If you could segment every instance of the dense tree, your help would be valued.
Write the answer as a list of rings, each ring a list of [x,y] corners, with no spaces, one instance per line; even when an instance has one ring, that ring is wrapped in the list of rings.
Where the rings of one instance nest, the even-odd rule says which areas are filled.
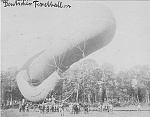
[[[23,99],[23,97],[20,92],[18,86],[17,87],[16,77],[19,71],[20,70],[16,67],[13,67],[9,68],[5,71],[1,71],[1,102],[7,104],[5,103],[11,102],[12,104],[13,100],[20,100],[22,97]]]
[[[73,64],[64,74],[63,72],[62,77],[66,79],[65,80],[61,80],[57,84],[53,91],[49,92],[49,96],[53,94],[57,101],[58,100],[64,100],[70,102],[86,102],[93,103],[104,102],[104,98],[108,101],[112,100],[110,101],[117,100],[122,106],[124,105],[135,104],[139,102],[148,103],[150,102],[150,66],[148,65],[138,66],[134,66],[133,68],[126,70],[122,70],[117,73],[116,72],[113,65],[107,63],[103,64],[100,67],[94,60],[90,59],[86,59]],[[5,71],[1,71],[1,101],[6,104],[6,101],[9,102],[13,100],[21,100],[23,97],[19,90],[19,89],[16,82],[16,76],[19,71],[20,70],[15,67],[11,67]]]
[[[65,95],[66,94],[65,92],[68,92],[68,90],[73,90],[74,92],[75,93],[71,96],[75,97],[75,100],[73,100],[77,102],[81,101],[83,102],[84,101],[93,101],[91,97],[96,93],[95,87],[97,86],[98,88],[98,85],[96,83],[96,77],[94,77],[94,71],[97,67],[98,69],[98,65],[94,60],[90,59],[85,59],[87,60],[81,61],[77,63],[72,66],[71,67],[71,68],[64,73],[66,75],[64,75],[67,79],[64,84],[64,92],[63,94]]]
[[[150,85],[149,78],[149,67],[147,66],[137,66],[127,70],[121,71],[117,73],[116,73],[113,65],[106,63],[100,66],[93,60],[89,59],[83,61],[81,61],[75,64],[68,69],[64,74],[64,77],[67,79],[59,86],[58,90],[60,91],[54,91],[57,92],[62,92],[58,94],[62,96],[62,100],[70,96],[69,101],[74,102],[87,102],[91,103],[100,102],[100,101],[104,102],[104,99],[110,100],[114,100],[115,99],[123,105],[126,104],[135,104],[139,102],[143,102],[144,101],[148,103],[149,99],[149,96],[147,92],[149,92],[149,83]],[[134,82],[137,81],[137,83]]]

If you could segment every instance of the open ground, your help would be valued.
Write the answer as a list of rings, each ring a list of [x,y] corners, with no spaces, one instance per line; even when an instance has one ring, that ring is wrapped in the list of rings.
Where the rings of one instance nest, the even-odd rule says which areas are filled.
[[[69,112],[65,112],[65,113],[64,117],[72,117],[70,116],[75,117],[150,117],[150,107],[143,107],[142,106],[141,111],[136,111],[136,107],[132,106],[133,107],[127,107],[121,108],[123,107],[114,108],[114,109],[113,113],[104,112],[92,111],[91,110],[88,114],[84,114],[82,111],[80,114],[70,114]],[[17,109],[4,109],[6,110],[1,110],[1,117],[61,117],[61,113],[57,112],[56,112],[45,114],[37,112],[36,112],[32,109],[31,108],[30,112],[19,112],[19,110]]]

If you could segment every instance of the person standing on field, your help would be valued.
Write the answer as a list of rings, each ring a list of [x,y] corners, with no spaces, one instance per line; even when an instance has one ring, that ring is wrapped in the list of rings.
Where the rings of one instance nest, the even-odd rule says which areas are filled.
[[[141,111],[141,107],[140,103],[139,103],[137,108],[139,109],[136,111]]]

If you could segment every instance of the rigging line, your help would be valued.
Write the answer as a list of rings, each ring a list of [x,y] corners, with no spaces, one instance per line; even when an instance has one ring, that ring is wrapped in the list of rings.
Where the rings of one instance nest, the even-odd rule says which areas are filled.
[[[80,50],[80,51],[84,52],[83,51],[77,42],[77,46]]]
[[[53,61],[54,61],[56,67],[58,68],[55,58],[56,57],[53,57]]]
[[[60,66],[61,66],[63,62],[66,55],[66,50],[65,53],[61,62]]]
[[[80,50],[81,52],[83,52],[79,45],[77,46],[75,44],[72,44],[70,41],[68,41],[66,39],[64,39],[66,43],[70,44]],[[79,46],[79,47],[78,46]]]
[[[58,66],[56,62],[55,57],[53,59],[56,66],[55,66],[58,70],[63,72]]]
[[[55,59],[53,57],[54,63],[55,65],[50,64],[46,63],[45,65],[50,65],[48,66],[56,67],[57,69],[57,65]],[[48,59],[49,59],[47,56],[45,57]]]
[[[60,68],[61,59],[61,55],[58,56],[59,61],[58,63]]]
[[[58,55],[58,66],[56,63],[56,58],[54,57],[53,59],[55,64],[57,68],[59,68],[60,62],[60,56],[62,55]]]
[[[84,39],[84,44],[83,53],[82,57],[83,56],[84,59],[85,57],[85,53],[84,50],[85,52],[85,48],[87,41],[88,40],[85,41]]]
[[[70,92],[74,92],[75,90],[75,88],[69,92],[70,94]],[[63,87],[63,86],[64,85],[60,86]],[[56,94],[56,93],[55,92],[55,94]]]
[[[82,53],[82,56],[85,57],[84,54],[84,49],[83,47],[83,51],[77,42],[78,49],[79,48]],[[84,42],[85,44],[85,41]]]
[[[49,64],[46,64],[53,67],[57,67],[57,66]],[[50,74],[49,73],[51,72],[47,71],[47,70],[46,68],[46,73]]]
[[[74,88],[71,95],[67,98],[64,100],[64,101],[68,99],[75,91],[75,88]]]
[[[62,100],[64,102],[72,96],[73,92],[68,96],[66,96],[68,97]]]
[[[73,90],[72,94],[65,99],[63,100],[56,100],[54,101],[60,102],[64,102],[71,97],[74,92]]]
[[[77,46],[73,44],[68,40],[68,42],[66,39],[62,39],[66,41],[65,42],[69,43],[73,46],[77,48],[83,53],[84,53],[84,52],[77,43]],[[78,31],[73,31],[70,35],[76,32]],[[96,22],[96,21],[95,20],[95,22]]]
[[[73,93],[75,91],[75,87],[72,91],[69,91]],[[69,97],[68,96],[68,98],[69,98]]]
[[[47,64],[48,66],[57,67],[57,66],[51,64]]]
[[[55,67],[57,67],[55,62],[54,61],[55,65],[52,65],[47,63],[44,65],[49,65]],[[45,57],[49,60],[48,56],[46,55]]]

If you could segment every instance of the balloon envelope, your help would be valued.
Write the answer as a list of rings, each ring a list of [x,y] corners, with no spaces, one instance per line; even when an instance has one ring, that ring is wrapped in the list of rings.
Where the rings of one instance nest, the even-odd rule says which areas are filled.
[[[112,39],[115,33],[116,29],[116,24],[115,19],[111,11],[106,7],[105,6],[94,3],[92,4],[83,6],[80,8],[71,10],[64,13],[66,16],[65,20],[62,24],[58,26],[56,31],[52,32],[55,33],[57,38],[55,39],[50,47],[48,47],[43,51],[34,56],[26,62],[21,71],[18,75],[17,78],[17,82],[22,94],[29,100],[34,101],[39,101],[43,99],[44,99],[50,90],[53,90],[54,86],[59,78],[53,78],[55,77],[59,77],[59,75],[56,75],[56,70],[62,73],[64,72],[74,63],[94,52],[100,49],[108,44]],[[24,87],[28,87],[31,91],[29,93],[28,90]],[[51,79],[55,79],[56,80],[51,80]]]

